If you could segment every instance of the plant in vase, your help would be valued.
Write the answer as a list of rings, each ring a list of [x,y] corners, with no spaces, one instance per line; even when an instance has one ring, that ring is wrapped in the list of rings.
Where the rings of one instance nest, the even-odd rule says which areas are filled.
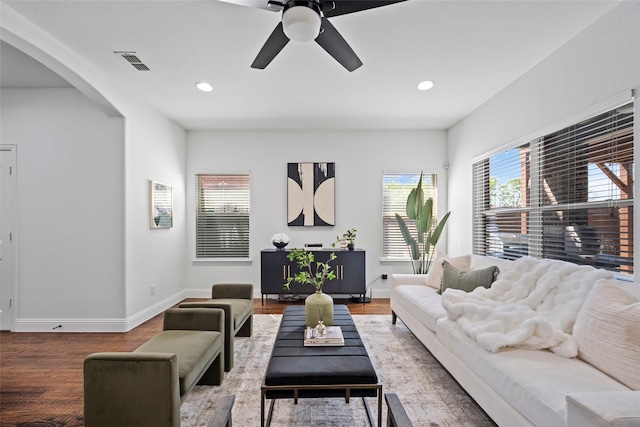
[[[426,274],[432,262],[435,247],[445,226],[450,213],[448,211],[439,223],[433,218],[433,199],[429,198],[424,202],[424,193],[422,187],[422,172],[416,188],[412,189],[407,199],[406,206],[406,211],[407,217],[415,222],[416,236],[412,236],[408,226],[402,217],[396,213],[396,218],[401,230],[404,240],[410,250],[414,274]]]
[[[287,277],[287,281],[284,285],[284,290],[290,290],[290,284],[294,282],[302,284],[309,284],[315,288],[315,293],[308,296],[305,301],[306,326],[316,326],[321,319],[324,324],[329,326],[333,324],[333,299],[329,295],[322,293],[322,288],[326,280],[332,280],[336,278],[335,273],[329,263],[337,258],[334,251],[329,254],[329,259],[325,262],[315,260],[315,254],[305,249],[294,248],[287,254],[287,258],[291,261],[295,261],[299,271],[292,276]]]
[[[355,241],[357,229],[353,228],[348,230],[342,235],[343,240],[344,239],[348,242],[347,247],[349,250],[353,250],[355,245]]]

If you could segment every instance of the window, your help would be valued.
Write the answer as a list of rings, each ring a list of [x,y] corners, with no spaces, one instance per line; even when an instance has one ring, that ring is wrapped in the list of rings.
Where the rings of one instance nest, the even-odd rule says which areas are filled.
[[[196,174],[196,259],[217,258],[249,258],[250,180],[248,175]]]
[[[411,231],[415,236],[415,226],[412,220],[409,220],[406,215],[406,202],[411,190],[417,186],[420,178],[420,172],[416,173],[407,173],[383,174],[383,195],[382,199],[383,239],[383,258],[402,260],[406,260],[410,259],[410,252],[404,240],[397,222],[395,215],[397,213],[403,217]],[[434,199],[433,211],[435,217],[437,212],[437,183],[437,174],[423,174],[423,181],[422,183],[425,199],[430,198]]]
[[[575,124],[478,161],[473,165],[474,221],[474,253],[513,259],[526,255],[538,258],[558,259],[633,274],[634,144],[633,102],[594,116]]]

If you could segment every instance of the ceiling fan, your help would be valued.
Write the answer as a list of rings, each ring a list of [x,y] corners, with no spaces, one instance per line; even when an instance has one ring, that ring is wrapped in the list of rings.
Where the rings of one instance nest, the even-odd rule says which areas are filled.
[[[328,18],[397,3],[405,0],[336,0],[330,1],[316,0],[224,0],[229,2],[277,12],[282,11],[282,20],[273,31],[251,65],[252,68],[265,69],[290,40],[302,42],[308,42],[314,40],[328,53],[350,72],[362,66],[362,62],[333,25],[329,22]]]

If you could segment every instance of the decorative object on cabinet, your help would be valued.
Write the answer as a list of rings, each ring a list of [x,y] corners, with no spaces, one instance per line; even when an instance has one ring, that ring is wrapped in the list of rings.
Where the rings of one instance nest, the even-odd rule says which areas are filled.
[[[278,233],[274,235],[273,235],[271,241],[272,239],[272,244],[279,250],[284,250],[285,246],[286,247],[290,240],[288,236],[284,233]]]
[[[149,183],[149,197],[150,229],[169,228],[173,227],[172,204],[172,187],[166,184],[150,180]]]
[[[340,242],[340,246],[344,249],[344,244],[348,250],[353,250],[355,246],[356,232],[358,231],[354,228],[352,228],[348,230],[341,236],[343,237],[338,236],[338,241]]]
[[[287,221],[289,226],[330,226],[335,225],[335,163],[287,163],[288,210]]]
[[[420,179],[416,188],[412,189],[407,199],[406,206],[406,211],[407,217],[415,222],[416,233],[415,237],[411,236],[411,232],[403,218],[396,212],[396,218],[405,241],[410,250],[413,270],[414,274],[425,274],[427,273],[435,255],[434,250],[450,214],[448,211],[439,223],[434,224],[433,209],[433,199],[429,198],[424,202],[424,193],[422,187],[422,180],[423,174],[421,173]]]

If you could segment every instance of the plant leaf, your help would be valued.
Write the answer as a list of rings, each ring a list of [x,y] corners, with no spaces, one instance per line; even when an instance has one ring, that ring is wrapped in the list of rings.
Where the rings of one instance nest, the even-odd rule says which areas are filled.
[[[434,246],[436,245],[438,241],[450,214],[450,212],[447,212],[440,222],[436,227],[433,232],[429,237],[429,243]]]

